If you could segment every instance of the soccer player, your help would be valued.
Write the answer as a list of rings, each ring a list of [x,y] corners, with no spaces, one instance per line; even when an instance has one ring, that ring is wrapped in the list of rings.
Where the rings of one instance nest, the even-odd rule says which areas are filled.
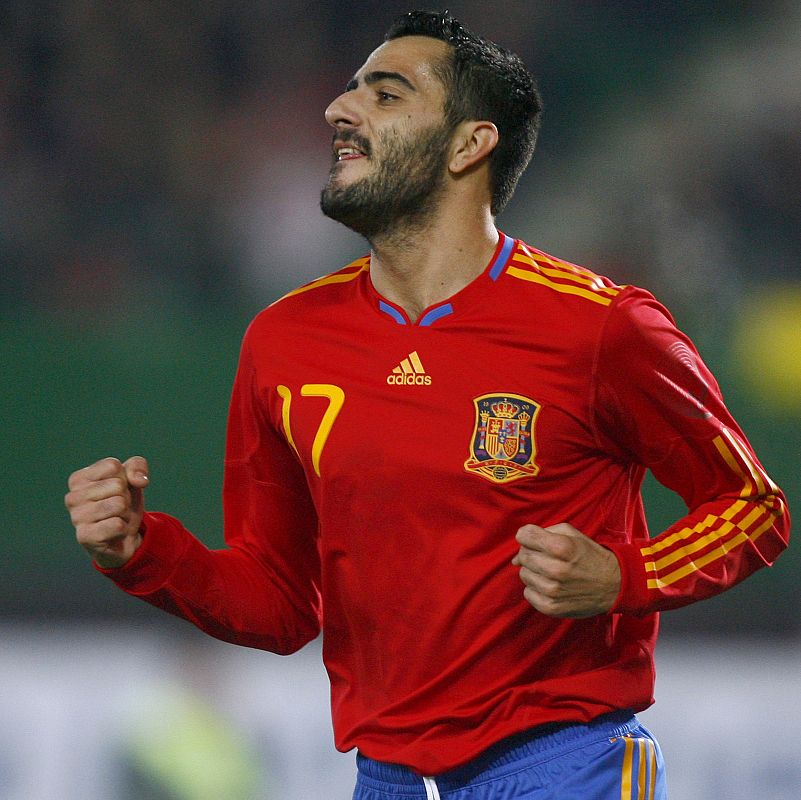
[[[725,406],[715,379],[665,309],[645,290],[615,283],[498,231],[494,224],[533,153],[541,106],[533,80],[518,57],[474,34],[445,13],[414,12],[400,19],[325,112],[333,133],[333,165],[321,199],[323,212],[366,237],[370,254],[285,296],[257,316],[245,335],[231,403],[224,480],[226,550],[210,551],[173,517],[143,509],[149,469],[145,458],[104,459],[71,475],[66,501],[80,542],[102,572],[124,589],[224,640],[286,654],[297,650],[322,632],[337,748],[358,748],[356,798],[652,800],[667,796],[660,747],[633,715],[652,704],[654,648],[659,612],[716,595],[774,560],[787,545],[790,524],[783,499]],[[686,501],[687,515],[649,539],[639,490],[646,468]]]

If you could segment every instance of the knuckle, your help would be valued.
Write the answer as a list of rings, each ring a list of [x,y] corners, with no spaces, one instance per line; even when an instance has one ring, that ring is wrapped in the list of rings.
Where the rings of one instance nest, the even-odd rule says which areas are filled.
[[[127,524],[121,517],[114,517],[104,520],[103,529],[107,536],[106,538],[115,538],[125,533]]]
[[[76,540],[83,546],[93,546],[101,542],[103,538],[97,524],[87,524],[85,523],[76,525]]]
[[[127,495],[128,489],[128,485],[126,479],[122,477],[115,477],[110,479],[109,484],[109,488],[113,494]]]
[[[66,496],[65,503],[72,523],[76,526],[87,522],[90,515],[90,510],[86,503],[79,497],[73,496]]]
[[[145,468],[147,467],[147,460],[142,456],[136,455],[131,457],[127,460],[123,466],[136,469]]]
[[[553,582],[561,583],[565,581],[569,578],[571,571],[570,563],[560,562],[552,565],[549,574],[549,576]]]
[[[540,598],[539,609],[547,615],[552,616],[558,615],[561,607],[559,601],[554,598],[545,596]]]
[[[568,561],[575,557],[576,550],[576,546],[573,540],[566,538],[559,538],[553,544],[553,552],[556,557],[565,561]]]
[[[125,498],[120,495],[115,495],[103,501],[103,508],[107,513],[115,515],[126,513],[128,505]]]
[[[121,467],[120,461],[113,457],[108,457],[95,462],[90,465],[74,471],[68,478],[68,486],[70,490],[74,490],[104,479],[120,473]]]
[[[95,465],[90,465],[90,466],[79,469],[71,473],[68,479],[68,489],[73,490],[80,489],[92,481],[92,470]]]
[[[108,457],[100,460],[96,465],[98,468],[98,478],[108,478],[119,474],[122,468],[121,462],[116,457]]]

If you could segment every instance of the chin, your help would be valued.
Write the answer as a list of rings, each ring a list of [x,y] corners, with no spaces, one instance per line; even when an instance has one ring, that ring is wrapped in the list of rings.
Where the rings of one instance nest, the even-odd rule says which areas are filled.
[[[334,174],[341,182],[345,175],[350,175],[349,182],[365,177],[368,171],[366,165],[367,160],[363,158],[358,160],[339,162],[336,165]]]

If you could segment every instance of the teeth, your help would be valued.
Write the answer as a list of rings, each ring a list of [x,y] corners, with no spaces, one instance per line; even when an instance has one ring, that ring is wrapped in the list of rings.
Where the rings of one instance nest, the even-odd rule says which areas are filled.
[[[342,158],[349,155],[361,155],[361,151],[355,148],[349,147],[343,147],[338,150],[337,154],[339,158]]]

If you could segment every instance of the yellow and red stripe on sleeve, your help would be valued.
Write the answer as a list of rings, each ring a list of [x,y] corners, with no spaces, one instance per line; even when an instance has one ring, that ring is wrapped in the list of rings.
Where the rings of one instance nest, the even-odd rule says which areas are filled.
[[[363,272],[369,269],[371,257],[368,255],[360,258],[334,273],[328,274],[313,280],[306,284],[298,288],[291,291],[274,301],[271,305],[275,305],[290,297],[310,291],[327,285],[350,282],[356,278]]]
[[[784,505],[777,487],[750,454],[748,449],[731,430],[725,429],[714,440],[714,445],[727,466],[743,482],[738,498],[732,502],[720,513],[709,513],[691,525],[686,525],[640,549],[647,575],[648,590],[659,590],[672,585],[706,568],[711,567],[748,542],[755,543],[763,533],[773,527],[776,518],[784,515]]]
[[[583,267],[560,260],[534,249],[521,244],[512,256],[506,271],[508,275],[526,281],[539,284],[559,293],[574,295],[607,307],[619,293],[623,287],[615,285],[608,280]]]

